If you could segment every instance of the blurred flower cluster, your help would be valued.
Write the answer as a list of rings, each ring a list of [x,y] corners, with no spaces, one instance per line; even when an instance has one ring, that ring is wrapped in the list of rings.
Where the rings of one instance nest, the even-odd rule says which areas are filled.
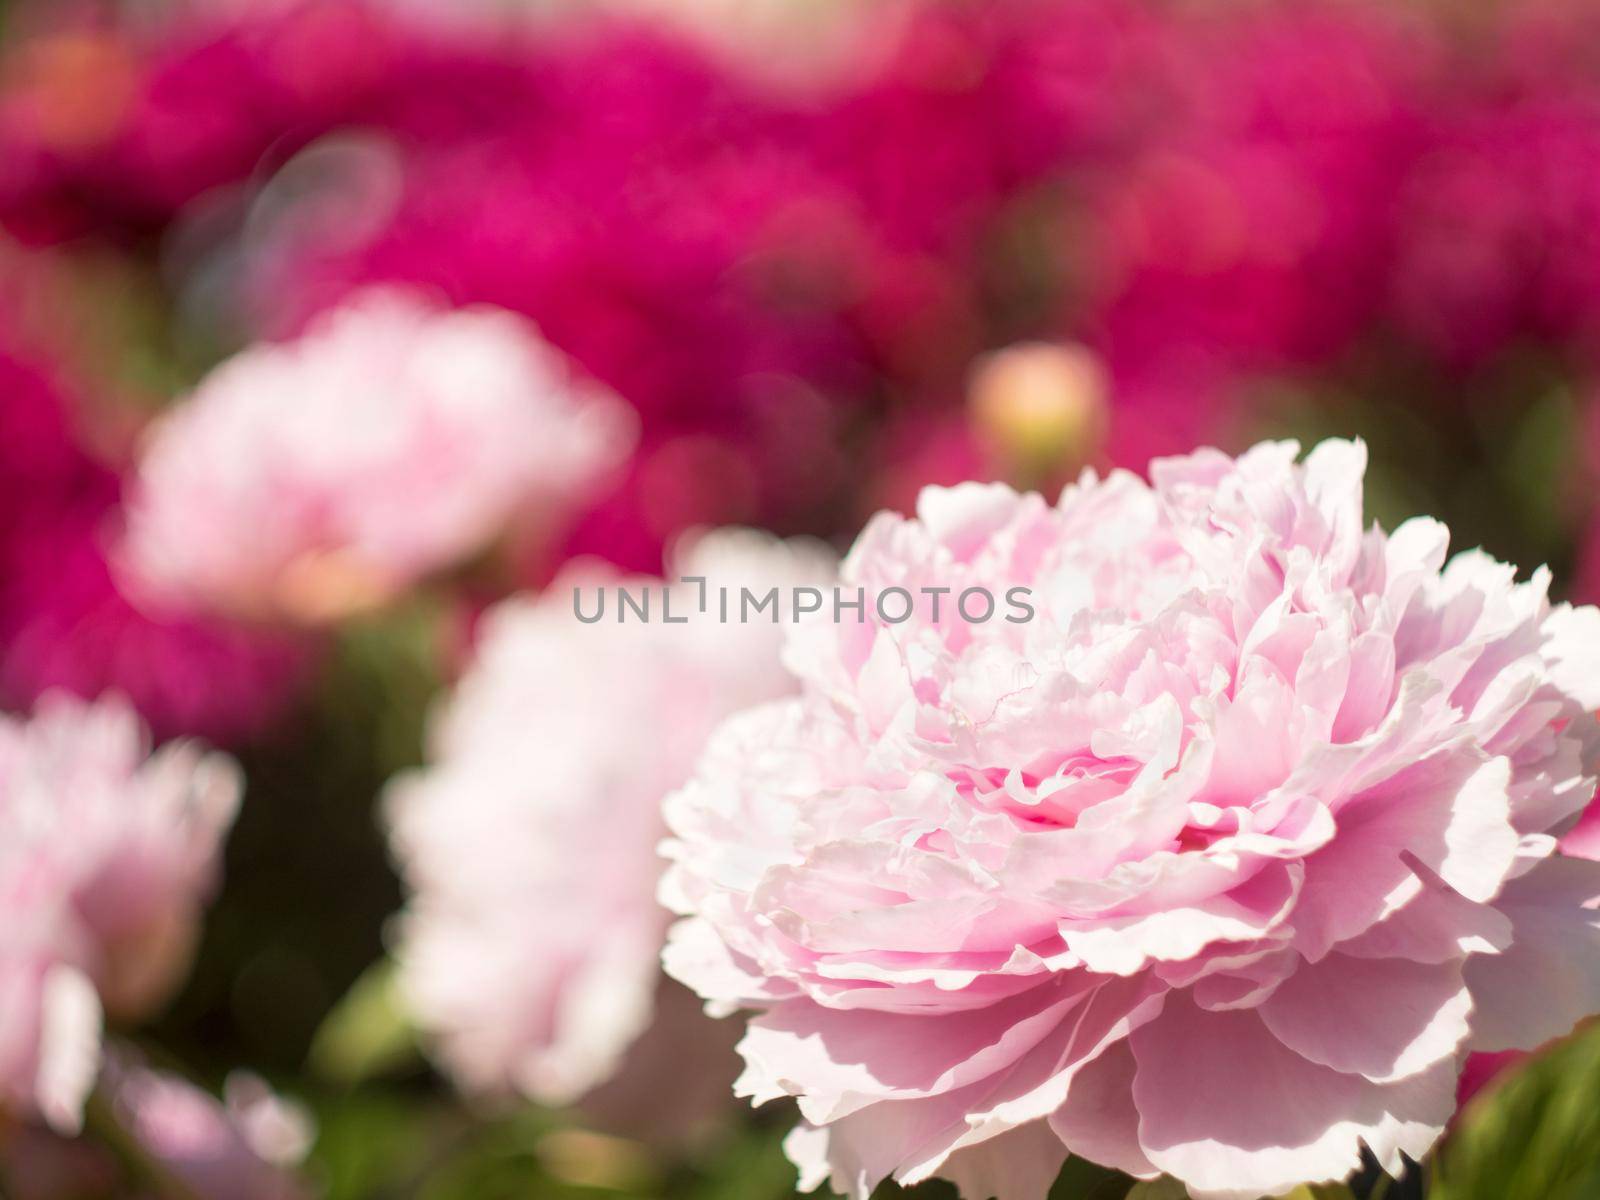
[[[0,871],[12,932],[0,939],[0,1193],[21,1197],[574,1194],[784,1197],[795,1186],[770,1120],[729,1105],[730,1040],[657,965],[670,917],[657,900],[665,796],[689,782],[714,727],[745,708],[795,693],[771,626],[694,622],[586,625],[573,593],[601,587],[694,609],[688,576],[763,590],[832,587],[837,556],[881,509],[912,513],[923,487],[991,480],[1053,496],[1078,477],[1215,445],[1232,454],[1268,436],[1361,436],[1370,448],[1364,510],[1390,530],[1425,512],[1502,561],[1552,567],[1557,598],[1600,597],[1600,11],[1581,0],[1169,4],[1151,0],[11,0],[0,8]],[[743,898],[752,867],[796,836],[755,823],[677,871]],[[726,932],[761,916],[744,952],[784,925],[755,899],[684,899],[671,900]],[[1569,832],[1566,812],[1520,832],[1595,857],[1594,814]],[[1462,1088],[1491,1100],[1518,1057],[1474,1057]],[[807,1173],[865,1191],[867,1178],[811,1144]],[[774,979],[744,963],[741,1002],[762,1004]],[[716,1000],[717,970],[704,960],[675,972]],[[1582,745],[1565,698],[1549,738]]]

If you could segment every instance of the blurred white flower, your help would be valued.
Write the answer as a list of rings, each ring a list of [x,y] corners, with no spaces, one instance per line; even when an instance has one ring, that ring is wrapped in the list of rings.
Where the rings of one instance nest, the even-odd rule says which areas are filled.
[[[820,545],[777,542],[749,531],[707,535],[678,560],[679,574],[706,577],[707,613],[698,613],[699,585],[679,583],[671,587],[675,624],[660,623],[660,581],[616,580],[580,567],[561,576],[540,599],[506,601],[486,617],[477,658],[435,724],[430,766],[394,781],[387,802],[394,850],[412,891],[398,947],[404,996],[449,1071],[468,1091],[514,1091],[547,1102],[569,1101],[612,1075],[629,1044],[650,1022],[667,917],[655,900],[663,796],[686,780],[702,743],[724,716],[790,690],[778,659],[782,629],[767,617],[745,624],[719,622],[717,588],[765,590],[828,583],[835,562]],[[657,607],[651,624],[607,618],[589,626],[575,620],[573,588],[582,585],[591,612],[594,587],[620,585],[634,592],[651,585]]]

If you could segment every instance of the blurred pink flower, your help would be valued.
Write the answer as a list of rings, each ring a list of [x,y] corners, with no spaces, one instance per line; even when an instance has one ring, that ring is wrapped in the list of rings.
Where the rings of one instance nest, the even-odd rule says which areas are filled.
[[[865,1198],[881,1179],[953,1178],[968,1197],[1043,1198],[1068,1151],[1139,1176],[1175,1175],[1195,1197],[1244,1200],[1351,1173],[1364,1145],[1392,1172],[1428,1150],[1452,1114],[1463,1053],[1538,1046],[1600,1005],[1600,866],[1558,854],[1555,842],[1593,795],[1600,758],[1600,611],[1549,604],[1546,571],[1515,584],[1515,571],[1473,550],[1446,562],[1447,530],[1421,517],[1388,534],[1363,524],[1364,446],[1326,441],[1298,465],[1293,443],[1264,443],[1235,460],[1214,450],[1152,463],[1153,485],[1121,472],[1068,487],[1057,507],[994,484],[925,491],[915,521],[884,515],[867,527],[841,570],[845,587],[952,588],[938,620],[924,597],[906,623],[802,622],[785,648],[803,693],[732,720],[713,736],[693,782],[666,802],[671,862],[662,896],[685,917],[670,937],[666,967],[723,1012],[752,1007],[739,1092],[757,1102],[795,1095],[804,1121],[788,1144],[805,1182]],[[1030,588],[1034,620],[962,621],[949,601],[969,588]]]
[[[412,893],[398,946],[404,994],[452,1075],[468,1091],[514,1091],[549,1103],[571,1100],[614,1074],[633,1040],[650,1023],[668,914],[655,902],[661,798],[687,778],[697,752],[714,725],[735,710],[784,694],[790,684],[777,659],[782,630],[767,616],[718,622],[719,588],[779,589],[828,583],[833,562],[820,546],[775,542],[751,531],[706,535],[677,560],[681,574],[705,577],[709,611],[697,612],[698,585],[675,582],[666,602],[659,583],[573,565],[538,600],[510,599],[487,614],[476,658],[434,726],[430,766],[394,782],[387,800],[393,846]],[[652,623],[617,622],[617,587],[652,589]],[[601,622],[585,626],[574,618],[574,589],[582,587],[586,615],[603,588],[610,603]],[[665,602],[674,609],[673,624],[662,623]]]
[[[92,705],[58,694],[43,698],[31,720],[0,717],[0,889],[9,915],[0,955],[0,986],[7,998],[0,1011],[0,1091],[7,1106],[44,1116],[55,1127],[71,1129],[98,1070],[101,1012],[134,1021],[160,1004],[185,973],[198,931],[202,905],[215,883],[221,844],[238,805],[242,779],[233,761],[188,743],[170,743],[152,756],[137,715],[123,702],[108,698]]]
[[[326,316],[296,343],[256,346],[215,370],[190,399],[158,421],[141,461],[128,504],[125,560],[130,590],[159,604],[314,624],[379,604],[430,572],[457,565],[530,520],[547,524],[578,503],[606,470],[628,453],[632,418],[619,402],[577,377],[520,317],[483,309],[444,311],[405,293],[373,292]]]
[[[67,1137],[37,1123],[13,1123],[0,1140],[0,1162],[14,1200],[65,1200],[76,1197],[116,1197],[120,1200],[156,1200],[177,1188],[199,1200],[302,1200],[310,1194],[293,1175],[293,1168],[305,1157],[314,1133],[309,1116],[300,1106],[276,1095],[262,1080],[242,1070],[231,1073],[225,1082],[222,1102],[176,1075],[150,1068],[125,1044],[108,1045],[98,1083],[108,1102],[108,1113],[160,1178],[130,1178],[107,1145],[93,1137]]]
[[[299,1200],[309,1194],[290,1173],[308,1151],[314,1133],[309,1116],[298,1106],[279,1097],[260,1079],[245,1072],[233,1072],[225,1083],[222,1102],[175,1075],[150,1069],[135,1061],[113,1061],[107,1073],[109,1093],[119,1119],[141,1148],[185,1187],[206,1200]]]

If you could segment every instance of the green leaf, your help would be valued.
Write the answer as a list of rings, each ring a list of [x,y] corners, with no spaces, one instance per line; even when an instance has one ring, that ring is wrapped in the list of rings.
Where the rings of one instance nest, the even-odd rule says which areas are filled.
[[[1162,1177],[1156,1180],[1136,1183],[1127,1194],[1126,1200],[1188,1200],[1188,1192],[1182,1183],[1170,1177]]]
[[[701,1200],[784,1200],[795,1193],[796,1170],[783,1153],[781,1130],[756,1129],[729,1139],[715,1154],[697,1164],[693,1176],[667,1194]],[[830,1193],[824,1190],[817,1194],[824,1197]]]
[[[1600,1093],[1600,1025],[1593,1025],[1499,1079],[1466,1107],[1434,1162],[1429,1200],[1591,1200],[1600,1194],[1600,1107],[1594,1100]]]
[[[337,1096],[312,1097],[312,1107],[318,1135],[304,1172],[324,1200],[368,1200],[372,1197],[407,1194],[406,1187],[424,1168],[442,1140],[451,1135],[451,1124],[461,1119],[454,1114],[441,1114],[435,1105],[420,1103],[413,1098],[368,1088]]]
[[[1157,1180],[1136,1183],[1127,1193],[1126,1200],[1188,1200],[1188,1192],[1182,1183],[1170,1177],[1163,1177]],[[1287,1195],[1284,1200],[1353,1200],[1353,1195],[1347,1186],[1340,1184],[1302,1185]]]
[[[1133,1182],[1128,1176],[1077,1157],[1068,1159],[1050,1192],[1050,1200],[1121,1200],[1128,1195]]]
[[[1515,506],[1520,528],[1532,548],[1548,559],[1566,534],[1564,509],[1574,497],[1564,494],[1559,482],[1573,479],[1576,448],[1582,445],[1580,415],[1569,389],[1556,388],[1539,397],[1519,418],[1503,443],[1505,452],[1496,461],[1503,489]]]
[[[392,606],[346,621],[340,628],[331,660],[326,666],[320,703],[334,718],[337,727],[367,739],[375,764],[387,775],[418,764],[422,759],[426,719],[442,683],[449,610],[440,597],[419,590]]]
[[[341,1084],[352,1084],[411,1065],[418,1058],[417,1034],[399,998],[396,965],[386,958],[367,969],[323,1021],[313,1039],[309,1056],[309,1067],[322,1078]]]

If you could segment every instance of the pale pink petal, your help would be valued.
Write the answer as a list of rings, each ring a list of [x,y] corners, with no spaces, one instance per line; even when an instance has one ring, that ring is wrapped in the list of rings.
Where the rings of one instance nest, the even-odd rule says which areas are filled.
[[[1454,1109],[1454,1069],[1429,1073],[1395,1084],[1381,1084],[1314,1064],[1285,1047],[1251,1011],[1208,1013],[1176,997],[1158,1018],[1134,1033],[1131,1046],[1138,1065],[1132,1093],[1140,1115],[1140,1142],[1153,1165],[1185,1182],[1192,1195],[1214,1200],[1252,1200],[1263,1195],[1282,1195],[1300,1184],[1340,1180],[1358,1167],[1363,1143],[1388,1162],[1398,1150],[1419,1158],[1439,1135]]]
[[[1510,820],[1509,763],[1468,750],[1445,752],[1401,770],[1354,799],[1338,813],[1339,836],[1306,861],[1306,882],[1294,917],[1298,946],[1311,962],[1323,957],[1335,944],[1362,933],[1415,899],[1424,886],[1409,862],[1421,862],[1469,900],[1492,899],[1510,872],[1521,840]]]
[[[1578,607],[1559,605],[1549,612],[1541,627],[1545,640],[1542,650],[1553,683],[1589,711],[1600,709],[1600,610],[1590,606]]]
[[[1257,1009],[1263,1023],[1285,1045],[1310,1061],[1382,1082],[1408,1077],[1453,1057],[1467,1038],[1472,999],[1463,981],[1461,962],[1425,963],[1394,959],[1360,958],[1334,953],[1291,974]]]
[[[1046,1200],[1067,1155],[1066,1149],[1046,1121],[1036,1121],[969,1148],[955,1152],[940,1168],[939,1176],[954,1184],[963,1200]]]
[[[832,1098],[826,1109],[802,1106],[809,1121],[820,1125],[874,1100],[937,1095],[993,1075],[1014,1063],[1072,1016],[1090,982],[1086,976],[1075,990],[1050,983],[984,1008],[942,1016],[831,1010],[806,1002],[781,1004],[753,1019],[739,1048],[748,1066],[736,1090],[760,1103],[779,1094]]]
[[[1300,888],[1301,870],[1297,864],[1270,863],[1262,866],[1256,875],[1230,890],[1194,904],[1126,918],[1103,918],[1064,926],[1061,933],[1068,946],[1091,970],[1118,975],[1132,974],[1154,961],[1189,960],[1211,943],[1254,939],[1268,934],[1293,906]]]
[[[60,1132],[74,1134],[81,1128],[84,1103],[92,1089],[100,1067],[102,1016],[100,1002],[92,984],[82,973],[70,967],[58,966],[48,972],[43,981],[39,1057],[36,1097],[38,1109],[48,1124]]]
[[[1132,1092],[1137,1062],[1126,1039],[1107,1048],[1075,1074],[1065,1103],[1049,1116],[1049,1125],[1073,1154],[1144,1180],[1161,1174],[1146,1155],[1139,1141],[1139,1112]]]
[[[1510,945],[1512,934],[1510,922],[1498,908],[1465,899],[1432,876],[1419,871],[1420,888],[1413,898],[1382,921],[1338,946],[1339,954],[1362,958],[1401,959],[1421,963],[1441,963],[1459,960],[1470,954],[1494,954]]]
[[[1600,899],[1600,863],[1555,856],[1509,884],[1497,906],[1512,922],[1512,944],[1499,955],[1475,955],[1466,966],[1466,980],[1474,1000],[1472,1049],[1479,1051],[1531,1049],[1568,1032],[1582,1018],[1600,1010]]]

